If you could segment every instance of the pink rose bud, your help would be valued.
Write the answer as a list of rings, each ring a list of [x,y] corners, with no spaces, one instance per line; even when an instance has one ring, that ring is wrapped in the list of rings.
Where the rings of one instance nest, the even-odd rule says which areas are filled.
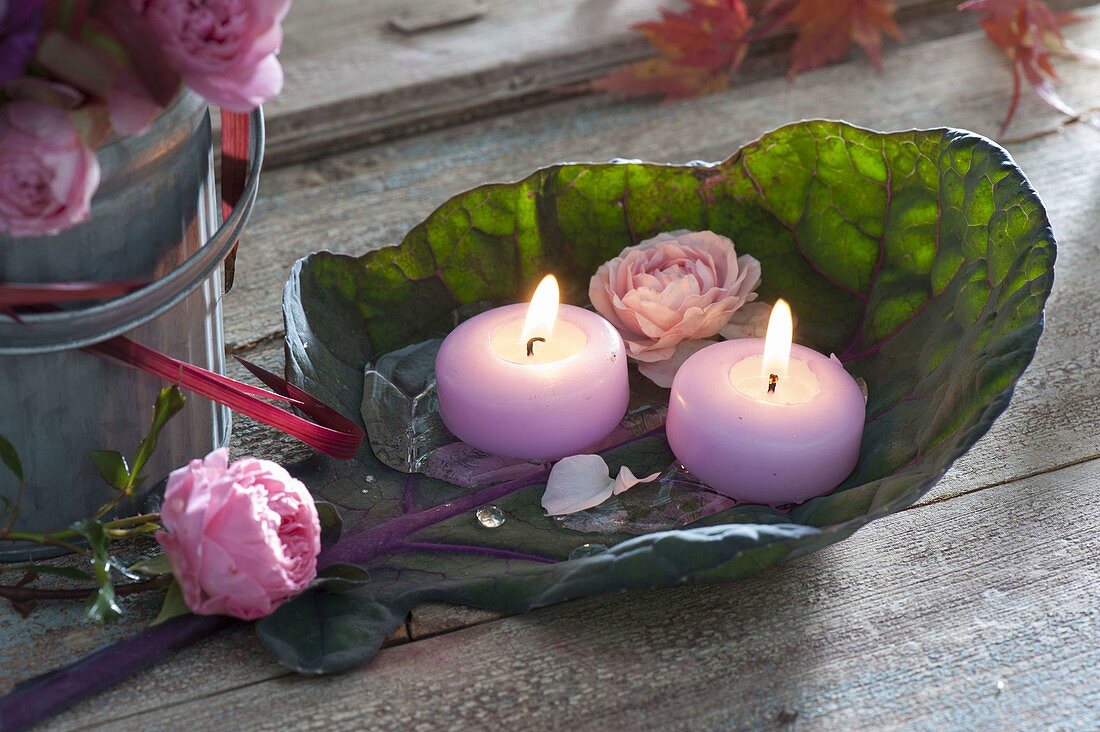
[[[249,111],[277,95],[283,87],[283,72],[275,56],[282,42],[281,22],[289,10],[291,0],[206,0],[200,3],[175,0],[131,0],[133,8],[149,25],[160,42],[169,62],[188,86],[210,102],[234,111]]]
[[[92,195],[98,186],[100,173],[95,153],[84,144],[66,111],[40,101],[20,100],[0,105],[0,233],[9,233],[15,237],[52,235],[88,218]]]
[[[199,615],[222,614],[250,621],[270,614],[283,601],[301,592],[316,577],[317,558],[321,548],[319,517],[312,498],[305,486],[276,463],[247,457],[228,465],[227,450],[221,449],[170,474],[160,518],[166,530],[155,536],[165,551],[189,609]]]
[[[596,310],[620,331],[630,357],[643,362],[656,362],[672,358],[681,342],[714,337],[729,321],[733,313],[756,298],[755,290],[761,279],[761,264],[750,255],[737,256],[734,245],[729,239],[709,231],[692,232],[679,231],[662,234],[623,250],[618,257],[602,265],[590,281],[589,298]]]

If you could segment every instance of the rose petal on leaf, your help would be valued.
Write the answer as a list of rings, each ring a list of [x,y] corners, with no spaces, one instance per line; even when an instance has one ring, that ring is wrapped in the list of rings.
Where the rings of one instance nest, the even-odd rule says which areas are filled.
[[[614,482],[612,491],[614,496],[620,494],[628,490],[638,484],[650,482],[657,479],[661,474],[660,472],[655,472],[643,478],[639,478],[634,475],[630,468],[626,466],[622,466],[619,473]]]
[[[563,459],[556,463],[550,474],[542,500],[542,505],[548,515],[554,516],[577,512],[601,504],[613,495],[613,484],[610,478],[609,469],[603,458],[597,455],[575,455]]]
[[[551,471],[542,500],[542,506],[550,516],[570,514],[600,505],[612,496],[626,491],[639,483],[655,480],[661,474],[657,472],[643,478],[637,478],[628,467],[622,466],[614,482],[610,477],[610,470],[604,459],[598,455],[576,455],[561,459]]]

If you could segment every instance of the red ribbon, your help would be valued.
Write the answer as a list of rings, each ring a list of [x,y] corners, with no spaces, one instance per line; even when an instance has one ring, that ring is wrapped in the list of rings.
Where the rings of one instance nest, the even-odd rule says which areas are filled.
[[[366,435],[361,427],[321,401],[278,376],[243,359],[236,359],[272,391],[253,386],[176,359],[124,337],[117,337],[83,348],[87,352],[134,367],[194,392],[277,429],[330,456],[341,459],[353,458]],[[262,399],[284,401],[312,419],[307,419]]]
[[[0,313],[20,322],[17,309],[68,302],[113,298],[128,294],[147,286],[147,281],[133,281],[97,282],[25,283],[0,283]]]

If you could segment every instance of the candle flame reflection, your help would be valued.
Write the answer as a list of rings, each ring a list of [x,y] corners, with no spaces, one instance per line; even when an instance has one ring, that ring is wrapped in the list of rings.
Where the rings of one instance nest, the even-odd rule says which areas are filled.
[[[763,377],[768,377],[773,374],[782,377],[787,375],[793,338],[793,317],[789,306],[784,300],[778,299],[775,304],[771,313],[766,334],[761,373]]]
[[[526,347],[532,338],[539,338],[549,340],[553,332],[557,316],[559,304],[559,288],[556,278],[552,275],[546,275],[536,289],[528,309],[521,334],[521,342]]]

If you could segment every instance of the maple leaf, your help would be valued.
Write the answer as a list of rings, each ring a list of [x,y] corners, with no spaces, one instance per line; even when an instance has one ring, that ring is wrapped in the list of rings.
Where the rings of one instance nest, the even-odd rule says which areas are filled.
[[[790,77],[841,59],[848,51],[853,41],[864,49],[876,67],[881,68],[882,32],[886,33],[901,42],[903,36],[893,17],[895,8],[893,0],[771,0],[765,5],[763,13],[781,13],[780,24],[797,26],[797,37],[792,50],[792,58],[788,73]]]
[[[654,58],[627,65],[591,82],[587,87],[592,90],[606,92],[625,97],[661,96],[667,101],[679,100],[713,93],[727,89],[732,75],[712,72],[705,69],[674,64],[663,58]]]
[[[687,0],[687,8],[680,12],[661,10],[661,19],[637,24],[634,28],[642,32],[661,56],[631,64],[591,83],[590,89],[610,92],[623,96],[661,96],[668,100],[696,96],[726,89],[745,57],[750,40],[747,35],[754,22],[742,0]]]
[[[1077,47],[1065,39],[1061,30],[1062,26],[1081,21],[1081,17],[1072,14],[1054,12],[1041,0],[971,0],[958,6],[958,10],[975,12],[981,14],[981,24],[990,40],[1004,51],[1013,68],[1013,88],[1009,109],[1001,126],[1001,135],[1005,132],[1016,114],[1024,79],[1030,84],[1042,100],[1055,109],[1073,117],[1078,113],[1058,95],[1053,86],[1059,80],[1053,65],[1052,56],[1057,56],[1100,61],[1100,55],[1094,51]]]

